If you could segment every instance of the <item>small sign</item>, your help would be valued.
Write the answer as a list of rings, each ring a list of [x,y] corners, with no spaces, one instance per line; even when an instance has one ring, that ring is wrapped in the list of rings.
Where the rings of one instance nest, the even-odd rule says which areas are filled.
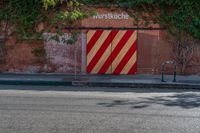
[[[125,20],[129,19],[129,15],[125,13],[109,13],[101,14],[97,13],[97,15],[93,16],[93,19],[113,19],[118,20],[125,19]]]

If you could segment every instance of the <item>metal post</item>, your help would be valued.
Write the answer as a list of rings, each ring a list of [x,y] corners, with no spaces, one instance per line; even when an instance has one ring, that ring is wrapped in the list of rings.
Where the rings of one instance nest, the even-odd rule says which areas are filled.
[[[163,62],[162,65],[162,75],[161,82],[165,82],[164,77],[164,69],[166,64],[173,64],[174,66],[174,77],[173,82],[176,82],[176,63],[172,61],[165,61],[167,62]]]
[[[164,82],[165,82],[164,79],[164,63],[162,63],[162,77],[161,81]]]
[[[76,42],[74,45],[74,55],[75,57],[74,56],[75,60],[74,66],[75,64],[74,73],[74,77],[76,81],[77,77],[77,59],[76,46]]]
[[[82,65],[81,70],[82,74],[86,74],[86,67],[87,61],[86,63],[87,58],[86,53],[86,49],[87,45],[86,47],[87,43],[87,38],[86,40],[87,36],[86,34],[88,34],[84,31],[83,30],[81,36],[81,40],[82,44],[81,42],[82,50],[82,60],[81,63],[82,63],[81,67]]]

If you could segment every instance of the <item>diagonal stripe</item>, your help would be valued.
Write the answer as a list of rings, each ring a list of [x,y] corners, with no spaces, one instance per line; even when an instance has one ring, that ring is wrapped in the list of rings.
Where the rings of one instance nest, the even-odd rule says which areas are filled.
[[[137,60],[129,71],[128,74],[129,75],[136,74],[137,70]]]
[[[121,40],[124,35],[125,35],[126,31],[124,30],[122,30],[118,32],[116,36],[113,40],[112,43],[112,44],[111,48],[112,47],[111,49],[115,49],[115,48],[117,45]],[[110,73],[111,75],[111,71],[109,70],[112,70],[112,65],[110,65],[108,69],[105,73],[108,74]],[[106,59],[111,55],[112,51],[110,51],[110,53],[106,58]],[[104,64],[106,60],[104,62],[102,65],[103,67],[103,64]],[[110,58],[110,60],[111,60],[111,59]]]
[[[87,56],[87,66],[89,64],[95,55],[101,47],[111,32],[110,30],[104,30],[101,36],[100,35],[100,39],[99,37],[96,43],[95,43],[93,47],[90,51]]]
[[[128,61],[134,53],[136,49],[133,49],[134,45],[133,47],[135,41],[136,41],[137,36],[136,32],[133,34],[132,35],[126,43],[122,50],[120,52],[115,59],[112,64],[112,70],[113,74],[119,74]]]
[[[131,59],[131,57],[135,58],[133,57],[136,50],[136,44],[133,44],[132,47],[131,47],[129,52],[127,52],[127,53],[123,59],[117,67],[113,73],[116,74],[127,74],[130,68],[131,66],[132,68],[132,64],[133,65],[135,61],[134,60],[136,59]]]
[[[87,44],[88,44],[93,36],[96,32],[96,30],[90,30],[88,31],[87,32]]]
[[[136,42],[134,39],[134,41],[131,46],[130,44],[131,47],[127,50],[129,51],[126,51],[125,56],[124,55],[121,61],[120,59],[117,65],[116,66],[114,70],[113,68],[113,73],[116,74],[120,74],[123,69],[126,64],[127,66],[127,64],[134,53],[135,53],[136,49]]]
[[[126,31],[124,29],[122,32],[122,30],[118,32],[116,36],[112,41],[112,49],[116,49],[115,48],[119,42],[120,42],[124,35],[125,35]]]
[[[111,54],[106,61],[100,70],[99,73],[105,73],[109,67],[110,66],[111,66],[113,61],[121,50],[126,42],[130,37],[133,33],[133,31],[129,30],[124,34],[124,35],[120,41],[114,49]],[[110,61],[111,59],[111,63]]]
[[[135,52],[129,60],[125,67],[123,68],[120,74],[127,74],[131,71],[132,73],[133,69],[132,71],[131,69],[136,67],[132,67],[135,65],[137,58],[137,51],[135,51]],[[135,71],[137,70],[133,70]]]
[[[110,44],[109,46],[103,54],[101,58],[100,58],[98,62],[95,66],[91,72],[91,73],[95,74],[99,73],[98,72],[105,62],[107,58],[111,53],[111,51],[112,45]],[[106,73],[111,73],[111,68],[107,70],[109,71]],[[98,74],[102,74],[104,73],[100,73]]]
[[[91,37],[91,39],[89,40],[89,42],[87,43],[87,55],[88,54],[98,39],[101,35],[103,33],[103,30],[96,30],[95,34],[93,34],[93,36],[92,36],[92,31],[91,32],[89,31],[87,35],[89,38]],[[92,37],[91,36],[92,36]]]
[[[119,30],[115,30],[111,31],[111,32],[107,38],[104,42],[101,47],[95,55],[91,61],[88,65],[87,68],[87,72],[91,72],[93,68],[94,68],[98,61],[101,57],[112,41],[114,37],[115,39],[115,37]]]

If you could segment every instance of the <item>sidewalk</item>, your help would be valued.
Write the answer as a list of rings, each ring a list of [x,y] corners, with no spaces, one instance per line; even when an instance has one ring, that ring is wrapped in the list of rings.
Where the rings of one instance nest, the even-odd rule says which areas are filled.
[[[58,74],[2,74],[1,72],[0,77],[0,85],[42,85],[49,86],[47,85],[60,86],[79,86],[100,87],[115,87],[146,88],[163,88],[184,89],[200,89],[200,76],[177,76],[177,82],[172,82],[173,78],[174,77],[169,75],[165,76],[165,78],[166,82],[161,82],[161,75],[108,75],[78,75],[76,79],[75,79],[74,75]]]

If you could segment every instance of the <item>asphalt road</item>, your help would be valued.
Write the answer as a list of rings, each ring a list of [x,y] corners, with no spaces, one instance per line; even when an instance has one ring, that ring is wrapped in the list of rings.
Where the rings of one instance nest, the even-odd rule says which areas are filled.
[[[0,86],[0,133],[200,133],[200,92],[192,90],[174,90],[144,89],[112,88],[82,88],[60,87],[49,87],[27,86]]]

